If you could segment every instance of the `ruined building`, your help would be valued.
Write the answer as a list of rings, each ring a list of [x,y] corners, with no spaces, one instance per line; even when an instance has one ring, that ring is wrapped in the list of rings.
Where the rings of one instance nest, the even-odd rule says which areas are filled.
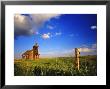
[[[33,46],[33,49],[32,50],[28,50],[22,54],[22,58],[25,59],[30,59],[34,60],[39,59],[39,55],[40,55],[38,51],[38,47],[39,47],[37,43]]]

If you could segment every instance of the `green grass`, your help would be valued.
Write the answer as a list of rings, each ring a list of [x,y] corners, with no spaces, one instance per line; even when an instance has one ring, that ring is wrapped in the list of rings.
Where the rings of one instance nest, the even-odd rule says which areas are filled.
[[[74,58],[72,57],[66,57],[50,58],[40,58],[40,59],[35,61],[33,60],[23,60],[25,59],[19,60],[15,60],[14,65],[14,75],[17,76],[96,76],[97,74],[97,60],[96,56],[83,56],[81,57],[80,58],[80,69],[79,71],[75,68],[74,63]]]

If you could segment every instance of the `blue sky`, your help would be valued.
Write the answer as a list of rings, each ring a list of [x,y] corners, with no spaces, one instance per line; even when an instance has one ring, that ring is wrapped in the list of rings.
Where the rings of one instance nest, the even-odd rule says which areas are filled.
[[[14,35],[15,35],[14,42],[14,46],[15,58],[20,58],[22,53],[26,51],[27,50],[32,49],[32,46],[37,42],[39,46],[39,49],[40,57],[55,57],[70,56],[74,56],[74,48],[80,48],[81,54],[82,55],[96,55],[97,43],[97,15],[95,14],[15,14],[14,18],[14,22],[15,26],[14,27],[15,32]]]

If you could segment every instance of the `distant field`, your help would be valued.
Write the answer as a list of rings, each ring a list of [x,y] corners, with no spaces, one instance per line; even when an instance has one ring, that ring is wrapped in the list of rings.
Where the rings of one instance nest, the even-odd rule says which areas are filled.
[[[40,58],[40,59],[35,61],[33,60],[26,60],[22,59],[18,60],[15,60],[14,65],[14,75],[17,76],[96,76],[97,74],[97,57],[95,56],[84,56],[80,57],[80,68],[79,72],[76,68],[75,70],[74,63],[74,58],[72,57],[66,57],[50,58]]]

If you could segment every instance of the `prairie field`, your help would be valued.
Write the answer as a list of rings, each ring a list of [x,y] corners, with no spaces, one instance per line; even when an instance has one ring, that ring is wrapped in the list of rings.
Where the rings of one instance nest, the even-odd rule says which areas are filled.
[[[96,76],[97,74],[97,56],[81,56],[80,59],[80,68],[81,69],[77,70],[74,65],[75,58],[73,57],[64,57],[48,58],[40,58],[39,60],[35,60],[27,59],[29,60],[21,59],[15,59],[14,62],[14,75],[17,76]]]

